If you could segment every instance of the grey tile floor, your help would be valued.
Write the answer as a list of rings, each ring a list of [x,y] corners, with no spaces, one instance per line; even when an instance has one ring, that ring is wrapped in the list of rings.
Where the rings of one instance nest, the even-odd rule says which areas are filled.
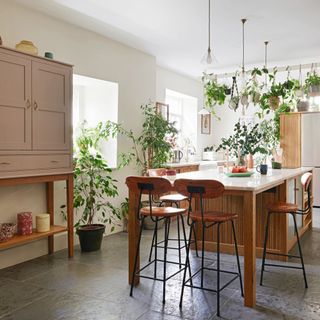
[[[134,290],[133,298],[129,298],[129,287],[127,283],[127,233],[121,233],[104,238],[102,251],[82,255],[77,247],[73,259],[67,260],[65,250],[8,268],[0,270],[0,320],[49,320],[53,319],[92,320],[111,320],[115,319],[132,320],[173,320],[184,319],[207,320],[219,319],[216,315],[216,298],[215,294],[186,288],[183,307],[180,311],[178,306],[179,302],[182,275],[178,274],[168,282],[166,304],[162,305],[162,290],[161,283],[143,279],[139,287]],[[263,287],[257,286],[257,306],[253,309],[244,307],[237,281],[223,291],[221,299],[221,309],[222,319],[296,319],[320,320],[320,219],[316,219],[313,230],[303,237],[303,247],[309,284],[309,289],[304,290],[302,274],[299,270],[276,269],[266,272]],[[146,261],[151,239],[151,232],[147,231],[144,235],[142,243],[142,260]],[[235,269],[235,256],[222,255],[223,268]],[[215,265],[215,255],[209,252],[206,264]],[[214,285],[215,276],[207,274],[205,278],[208,284]],[[200,264],[193,252],[192,265]],[[257,260],[257,278],[259,277],[261,261]],[[175,258],[176,252],[170,253],[171,259]],[[175,267],[170,267],[169,272],[173,272]],[[228,281],[225,276],[222,281]]]

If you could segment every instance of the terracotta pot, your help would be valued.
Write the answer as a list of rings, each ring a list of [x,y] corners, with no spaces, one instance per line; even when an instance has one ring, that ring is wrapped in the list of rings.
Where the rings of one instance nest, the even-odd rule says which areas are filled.
[[[272,110],[274,110],[278,109],[278,108],[280,104],[280,98],[277,96],[271,96],[269,99],[269,103]]]
[[[251,169],[254,168],[254,163],[253,156],[252,154],[248,154],[246,158],[246,162],[247,168]]]

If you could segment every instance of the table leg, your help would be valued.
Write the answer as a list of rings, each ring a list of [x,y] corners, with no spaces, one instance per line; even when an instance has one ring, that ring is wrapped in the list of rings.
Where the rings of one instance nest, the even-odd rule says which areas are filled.
[[[139,221],[136,214],[138,207],[138,196],[134,192],[129,190],[129,203],[128,226],[128,236],[129,246],[128,255],[129,253],[128,260],[129,267],[128,269],[129,275],[128,273],[129,285],[132,281],[132,275],[134,267],[134,263],[139,233]],[[138,256],[136,269],[138,270],[140,267],[140,256]],[[138,285],[140,280],[138,276],[136,276],[134,285]]]
[[[245,306],[250,307],[254,307],[256,302],[256,196],[254,192],[244,192],[244,220],[246,225],[244,235],[244,302]]]
[[[67,218],[68,238],[68,255],[71,259],[74,255],[74,222],[73,201],[73,174],[70,174],[67,180]]]
[[[47,207],[47,211],[50,215],[50,226],[54,225],[54,183],[52,180],[51,182],[47,182],[46,187],[46,193]],[[48,237],[48,252],[49,254],[53,254],[54,252],[54,237],[53,235]]]

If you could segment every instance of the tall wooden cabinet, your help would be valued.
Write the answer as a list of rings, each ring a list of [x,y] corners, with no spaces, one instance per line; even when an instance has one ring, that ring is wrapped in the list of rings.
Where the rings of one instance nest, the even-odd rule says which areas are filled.
[[[0,186],[39,183],[46,183],[47,191],[47,209],[50,214],[51,227],[49,232],[43,233],[34,232],[31,236],[17,236],[6,242],[0,243],[0,250],[43,238],[48,237],[48,252],[53,253],[53,234],[68,231],[68,240],[69,256],[73,256],[73,176],[72,153],[72,66],[67,64],[19,52],[15,50],[0,46]],[[67,226],[55,226],[54,221],[54,181],[66,180],[67,206]]]
[[[71,114],[72,106],[72,66],[36,57],[0,47],[0,177],[24,176],[32,174],[63,173],[72,171],[72,127]]]

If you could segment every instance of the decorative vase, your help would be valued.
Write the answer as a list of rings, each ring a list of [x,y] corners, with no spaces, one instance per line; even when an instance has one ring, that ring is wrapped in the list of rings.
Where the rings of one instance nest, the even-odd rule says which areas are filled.
[[[32,234],[33,223],[32,218],[32,213],[30,212],[23,212],[17,214],[18,230],[18,234],[21,235],[28,235]]]
[[[278,108],[280,104],[280,98],[277,96],[271,96],[269,99],[269,103],[272,110],[274,110],[278,109]]]
[[[240,155],[238,158],[237,165],[240,166],[245,166],[246,162],[245,160],[245,156],[244,155]]]
[[[0,224],[0,242],[4,242],[9,240],[9,239],[13,237],[16,231],[16,224],[12,223],[4,223]]]
[[[35,55],[38,55],[38,49],[31,41],[23,40],[15,46],[16,49],[23,52]]]
[[[254,163],[253,156],[252,154],[248,154],[246,160],[247,168],[251,169],[254,168]]]
[[[50,214],[44,213],[45,214],[40,214],[36,216],[36,228],[37,232],[41,233],[42,232],[46,232],[50,231]]]

